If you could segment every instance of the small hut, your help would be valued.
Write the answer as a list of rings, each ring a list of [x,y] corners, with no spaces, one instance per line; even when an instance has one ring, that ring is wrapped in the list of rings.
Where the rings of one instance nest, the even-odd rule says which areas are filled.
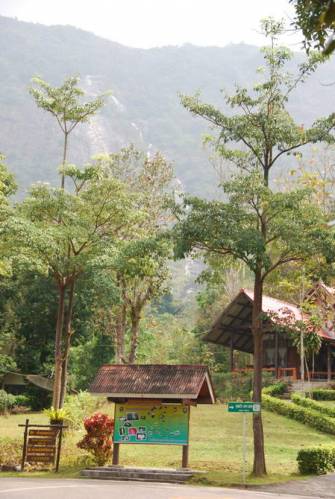
[[[234,351],[238,351],[253,354],[253,339],[251,327],[253,296],[253,291],[246,289],[241,289],[239,293],[218,317],[205,337],[204,341],[222,345],[230,350],[230,371],[244,371],[253,369],[252,360],[248,368],[238,369],[234,361]],[[300,378],[300,355],[287,334],[277,332],[271,325],[271,321],[263,322],[263,369],[273,373],[276,378],[289,377],[293,380]],[[309,373],[312,380],[329,381],[335,378],[335,332],[333,319],[327,319],[317,332],[322,341],[320,350],[314,359],[314,369]],[[262,311],[267,315],[275,314],[280,320],[288,311],[294,319],[304,321],[306,316],[296,305],[264,295],[262,305]],[[316,304],[320,308],[322,317],[327,306],[334,316],[335,304],[335,289],[327,287],[323,283],[319,283],[307,293],[306,298]]]

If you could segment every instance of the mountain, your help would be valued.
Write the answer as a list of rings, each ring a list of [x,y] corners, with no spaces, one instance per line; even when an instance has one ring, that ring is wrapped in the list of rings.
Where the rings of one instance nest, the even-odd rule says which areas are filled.
[[[180,104],[179,93],[191,94],[200,91],[204,100],[223,106],[223,99],[220,88],[231,91],[235,83],[250,84],[258,78],[255,71],[262,62],[262,57],[258,48],[244,44],[230,45],[223,48],[186,45],[179,47],[166,47],[146,50],[126,47],[70,26],[46,26],[0,17],[0,151],[7,156],[7,163],[17,177],[21,191],[35,181],[55,181],[61,157],[62,137],[52,117],[37,108],[27,90],[33,75],[39,75],[53,85],[58,85],[69,75],[80,74],[82,86],[89,95],[110,90],[112,94],[102,112],[89,124],[79,127],[70,140],[70,161],[80,165],[95,153],[116,150],[131,142],[145,149],[162,151],[173,163],[178,177],[187,191],[198,194],[211,194],[217,181],[209,156],[201,143],[201,136],[209,130],[204,122],[191,116]],[[331,83],[335,65],[333,60],[320,67],[314,75],[294,93],[289,104],[290,110],[298,121],[307,125],[316,118],[334,110],[334,87],[322,85]],[[295,62],[301,60],[302,55],[297,55]]]

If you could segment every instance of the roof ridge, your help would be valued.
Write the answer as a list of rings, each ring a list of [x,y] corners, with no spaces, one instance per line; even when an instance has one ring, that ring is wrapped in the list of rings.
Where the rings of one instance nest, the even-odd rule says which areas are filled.
[[[277,301],[277,302],[285,304],[296,308],[300,310],[299,306],[293,303],[288,302],[288,301],[273,297],[269,295],[265,294],[263,294],[263,298],[269,298],[269,299]],[[253,294],[252,295],[254,294],[253,290],[246,288],[241,288],[241,291],[245,292],[249,292]]]

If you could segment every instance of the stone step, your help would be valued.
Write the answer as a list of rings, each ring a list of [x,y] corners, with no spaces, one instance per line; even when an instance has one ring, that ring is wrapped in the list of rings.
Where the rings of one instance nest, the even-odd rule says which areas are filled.
[[[176,470],[141,469],[137,468],[130,469],[126,468],[99,467],[99,468],[86,469],[81,471],[81,476],[87,478],[104,479],[111,480],[142,481],[176,483],[183,483],[193,475],[192,471],[185,470],[182,471]]]
[[[114,465],[112,466],[99,466],[86,468],[86,470],[109,471],[126,472],[124,473],[131,472],[138,472],[163,473],[178,474],[178,475],[182,474],[186,474],[191,475],[195,473],[195,471],[190,469],[182,469],[160,468],[156,468],[134,467],[127,467]]]

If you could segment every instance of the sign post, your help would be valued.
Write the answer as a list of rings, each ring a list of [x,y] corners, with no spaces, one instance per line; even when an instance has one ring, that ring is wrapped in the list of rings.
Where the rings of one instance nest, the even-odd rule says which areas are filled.
[[[55,465],[55,471],[58,472],[59,466],[63,429],[68,427],[61,424],[47,425],[29,424],[29,419],[27,419],[25,424],[19,424],[18,427],[24,427],[24,439],[21,466],[21,471],[24,471],[25,463],[34,463],[51,464]]]
[[[261,411],[261,404],[253,402],[228,402],[228,412],[233,413],[243,413],[242,434],[242,482],[245,487],[246,483],[246,479],[247,459],[247,424],[246,413],[257,413]]]

